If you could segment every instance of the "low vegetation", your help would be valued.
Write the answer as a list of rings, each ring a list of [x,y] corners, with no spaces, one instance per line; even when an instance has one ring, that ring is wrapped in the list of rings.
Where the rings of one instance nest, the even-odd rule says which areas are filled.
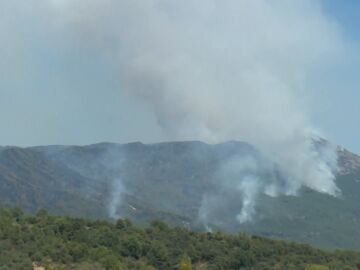
[[[164,222],[156,221],[146,228],[135,227],[129,220],[118,220],[115,224],[103,221],[91,221],[80,219],[47,215],[46,211],[40,211],[34,216],[26,215],[19,209],[2,209],[0,213],[0,270],[11,269],[26,270],[39,269],[54,270],[69,269],[120,270],[124,269],[139,270],[169,269],[196,270],[234,269],[252,270],[274,270],[279,269],[294,270],[298,269],[305,270],[352,270],[360,269],[360,253],[348,251],[327,252],[304,245],[241,235],[228,235],[220,233],[196,233],[183,228],[170,228]]]

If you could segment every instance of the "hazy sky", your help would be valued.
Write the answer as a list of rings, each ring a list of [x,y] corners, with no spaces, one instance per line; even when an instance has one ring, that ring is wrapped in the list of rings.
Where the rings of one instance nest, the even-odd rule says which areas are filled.
[[[1,128],[0,145],[18,145],[22,146],[56,144],[86,144],[107,141],[123,143],[133,141],[154,142],[169,139],[163,133],[153,112],[148,104],[128,95],[123,89],[117,74],[119,70],[114,64],[111,53],[99,51],[96,46],[85,46],[84,41],[73,35],[61,22],[53,23],[52,13],[47,10],[46,4],[33,6],[24,0],[0,1],[0,122]],[[342,55],[343,59],[331,62],[336,64],[325,69],[323,73],[317,73],[312,87],[318,87],[318,91],[311,96],[310,106],[314,107],[311,117],[314,124],[332,140],[360,154],[360,128],[358,124],[360,93],[358,87],[360,80],[358,73],[360,69],[360,21],[358,17],[360,13],[360,2],[355,0],[322,0],[321,11],[340,33],[343,43],[351,49],[351,53]],[[61,5],[61,0],[54,1]],[[43,0],[38,2],[53,2]]]

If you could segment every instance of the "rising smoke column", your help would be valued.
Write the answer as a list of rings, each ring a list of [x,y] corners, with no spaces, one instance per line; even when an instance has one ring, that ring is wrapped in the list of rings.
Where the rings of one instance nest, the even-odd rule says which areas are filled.
[[[75,30],[73,37],[112,55],[119,71],[119,77],[124,91],[146,102],[153,112],[169,140],[201,140],[212,143],[234,140],[246,141],[256,146],[266,158],[276,165],[285,182],[266,182],[255,174],[242,177],[242,170],[238,169],[238,177],[232,183],[243,199],[243,207],[239,211],[238,221],[245,222],[251,219],[258,194],[263,193],[274,196],[282,194],[293,195],[303,186],[332,195],[337,195],[339,191],[335,183],[336,153],[327,145],[320,151],[314,144],[318,133],[311,123],[311,109],[306,106],[306,97],[311,99],[312,81],[307,79],[309,74],[313,75],[325,65],[331,64],[330,59],[342,49],[342,40],[336,25],[323,14],[320,0],[250,0],[238,1],[200,0],[196,1],[166,0],[56,0],[54,5],[58,23],[64,23]],[[231,166],[224,163],[224,168],[243,168],[242,159],[237,162],[231,161]]]

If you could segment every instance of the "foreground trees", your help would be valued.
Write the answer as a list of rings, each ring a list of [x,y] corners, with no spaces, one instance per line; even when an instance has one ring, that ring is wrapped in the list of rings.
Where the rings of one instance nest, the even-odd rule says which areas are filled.
[[[63,217],[50,216],[44,211],[39,212],[36,216],[27,216],[18,209],[0,211],[0,270],[11,269],[34,269],[34,262],[49,270],[72,269],[123,270],[127,269],[136,270],[170,270],[174,269],[189,270],[232,270],[274,270],[278,269],[295,270],[360,270],[360,253],[347,251],[327,252],[304,245],[271,240],[258,237],[249,237],[244,235],[232,236],[219,233],[195,233],[182,228],[170,228],[165,224],[159,221],[153,222],[149,227],[143,228],[136,227],[128,220],[120,220],[113,224],[102,221],[92,221]]]
[[[329,270],[329,267],[321,265],[308,265],[305,270]]]

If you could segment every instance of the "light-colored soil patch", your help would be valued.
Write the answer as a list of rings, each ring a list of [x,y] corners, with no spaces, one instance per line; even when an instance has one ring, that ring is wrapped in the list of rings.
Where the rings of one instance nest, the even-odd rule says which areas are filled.
[[[45,270],[45,267],[42,266],[37,264],[38,263],[33,263],[33,269],[36,270]]]

